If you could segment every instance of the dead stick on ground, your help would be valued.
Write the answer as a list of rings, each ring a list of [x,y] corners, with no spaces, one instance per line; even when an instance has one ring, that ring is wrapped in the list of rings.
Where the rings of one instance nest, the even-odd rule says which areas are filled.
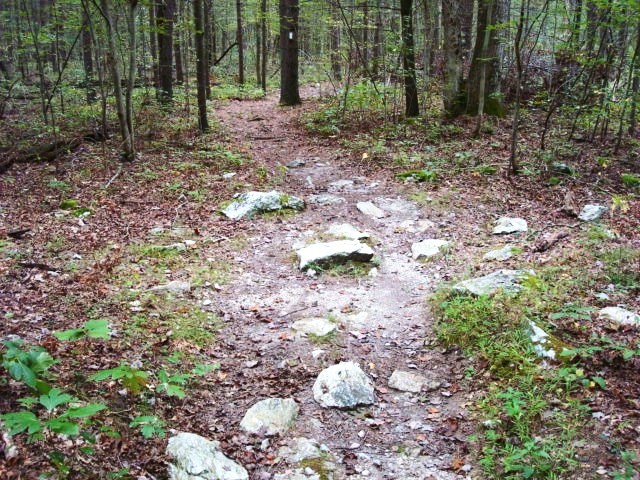
[[[113,176],[104,187],[106,189],[110,186],[115,179],[121,174],[122,170],[122,164],[120,164],[116,172]]]

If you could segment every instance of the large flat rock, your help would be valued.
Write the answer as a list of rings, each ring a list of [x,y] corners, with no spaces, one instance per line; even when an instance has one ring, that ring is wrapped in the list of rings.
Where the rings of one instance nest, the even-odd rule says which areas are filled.
[[[445,251],[450,244],[449,241],[438,239],[427,239],[419,242],[413,243],[411,248],[412,256],[415,260],[425,260],[439,255]]]
[[[218,442],[209,440],[193,433],[181,432],[169,439],[166,452],[174,460],[169,466],[169,480],[248,480],[248,473],[243,467],[227,457],[220,451]]]
[[[516,293],[522,289],[521,283],[527,276],[536,274],[531,270],[512,270],[502,269],[480,277],[474,278],[460,282],[452,287],[457,291],[463,293],[468,293],[479,296],[484,295],[494,295],[499,291],[503,291],[509,293]]]
[[[299,210],[303,210],[305,205],[302,199],[273,190],[269,192],[262,192],[252,191],[239,194],[235,196],[231,203],[222,209],[222,213],[229,218],[235,220],[243,218],[249,218],[257,214],[277,211],[285,209]]]
[[[494,234],[511,234],[513,233],[526,232],[528,229],[527,221],[521,218],[504,217],[500,217],[496,222],[492,232]]]
[[[636,326],[640,325],[640,315],[620,307],[607,307],[599,310],[599,318],[603,319],[622,326]]]
[[[344,263],[350,260],[354,261],[367,262],[373,258],[374,254],[373,250],[367,245],[356,240],[340,240],[331,242],[317,243],[301,248],[296,251],[299,259],[299,266],[300,270],[305,270],[314,264],[321,266]]]

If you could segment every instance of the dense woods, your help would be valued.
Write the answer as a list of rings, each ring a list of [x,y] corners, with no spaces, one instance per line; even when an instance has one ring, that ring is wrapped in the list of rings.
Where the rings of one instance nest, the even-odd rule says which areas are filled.
[[[193,452],[204,478],[277,480],[406,479],[637,479],[640,471],[639,411],[640,381],[640,1],[625,0],[0,0],[0,479],[194,479],[178,458]],[[333,400],[327,369],[354,376],[354,388]],[[264,408],[274,426],[244,420],[255,407]],[[211,474],[213,458],[229,476]]]
[[[135,115],[152,91],[160,104],[170,105],[178,93],[187,105],[196,90],[211,97],[210,85],[230,82],[268,88],[281,88],[281,102],[288,105],[299,104],[298,81],[330,82],[337,92],[355,87],[372,96],[369,103],[382,102],[385,120],[393,122],[422,113],[477,116],[479,133],[484,115],[513,116],[512,170],[517,171],[518,128],[522,106],[540,114],[540,149],[549,148],[549,138],[614,143],[616,150],[637,132],[639,81],[640,16],[636,2],[590,2],[433,0],[396,2],[378,1],[279,2],[203,2],[202,8],[182,0],[151,2],[125,1],[33,1],[11,0],[2,3],[1,51],[2,97],[0,111],[3,116],[39,104],[41,128],[55,131],[81,109],[89,116],[83,126],[107,131],[114,112],[118,121],[124,160],[135,157]]]

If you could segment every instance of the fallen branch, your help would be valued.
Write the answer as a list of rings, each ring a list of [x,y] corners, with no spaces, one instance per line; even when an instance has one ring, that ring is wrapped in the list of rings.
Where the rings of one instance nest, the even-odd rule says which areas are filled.
[[[22,239],[23,236],[31,230],[30,228],[27,228],[23,229],[18,229],[7,232],[7,236],[11,238],[18,239]]]
[[[57,272],[59,269],[41,263],[23,262],[19,262],[18,265],[24,268],[30,268],[42,270],[46,271]]]

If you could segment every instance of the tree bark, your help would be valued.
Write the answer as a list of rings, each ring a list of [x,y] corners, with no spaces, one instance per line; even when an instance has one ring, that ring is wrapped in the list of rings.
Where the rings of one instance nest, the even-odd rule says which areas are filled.
[[[262,45],[261,50],[262,50],[261,77],[261,85],[264,93],[266,94],[267,88],[266,84],[267,76],[268,45],[267,38],[267,0],[261,0],[260,8],[261,10],[261,41]]]
[[[460,95],[460,89],[463,70],[461,28],[459,14],[460,4],[458,0],[442,0],[442,25],[444,33],[444,40],[443,47],[445,59],[444,82],[443,94],[445,111],[450,115],[454,116],[460,114],[462,110]]]
[[[280,103],[283,105],[296,105],[301,103],[299,92],[298,51],[298,29],[299,7],[298,0],[280,0],[279,6],[280,26],[281,75],[281,88]]]
[[[149,35],[150,39],[150,52],[152,59],[152,66],[153,86],[157,89],[159,86],[158,54],[157,35],[157,27],[155,11],[156,9],[156,2],[153,0],[149,4],[148,9],[150,33]]]
[[[238,50],[238,81],[240,85],[244,84],[244,46],[243,31],[242,8],[242,0],[236,0],[236,39]]]
[[[342,77],[342,62],[340,52],[340,43],[341,37],[340,24],[340,20],[336,5],[331,4],[330,8],[331,10],[330,42],[330,48],[331,70],[333,76],[336,81],[341,81]]]
[[[205,47],[204,22],[202,0],[193,0],[194,21],[195,31],[196,63],[197,79],[197,91],[199,128],[201,132],[208,132],[209,126],[207,116],[206,92],[207,88],[207,73],[206,69],[207,61],[207,55]]]
[[[419,115],[419,106],[415,68],[414,41],[412,15],[413,0],[400,0],[400,4],[402,32],[402,54],[404,83],[405,101],[405,113],[407,117],[414,117]]]
[[[159,99],[161,103],[168,104],[172,102],[173,96],[173,30],[175,14],[175,0],[158,0],[156,13],[158,48],[159,95]]]
[[[82,25],[82,33],[81,35],[83,64],[85,76],[86,100],[88,104],[96,103],[97,97],[96,91],[94,83],[93,47],[92,49],[91,33],[89,26],[89,19],[88,12],[81,5],[83,22]]]
[[[183,47],[182,49],[183,37],[182,29],[174,29],[174,54],[176,78],[176,85],[181,85],[185,82]],[[181,0],[177,0],[176,16],[174,22],[177,24],[183,20],[184,14],[184,8],[183,10],[184,2]]]

